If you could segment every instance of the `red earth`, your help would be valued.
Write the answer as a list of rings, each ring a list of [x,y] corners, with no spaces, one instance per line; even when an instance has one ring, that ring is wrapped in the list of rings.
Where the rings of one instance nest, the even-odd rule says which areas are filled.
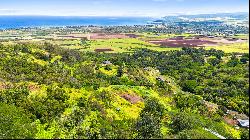
[[[177,38],[173,38],[162,40],[151,40],[148,42],[155,44],[168,47],[204,47],[205,44],[217,44],[217,43],[212,41],[199,39],[185,39],[182,37],[175,37]]]
[[[121,38],[119,39],[128,38],[136,38],[137,36],[133,34],[118,34],[104,33],[92,33],[94,34],[90,34],[90,39],[94,40],[97,39],[106,39]]]
[[[112,39],[116,38],[120,39],[127,38],[136,38],[140,36],[133,34],[118,34],[104,33],[92,33],[94,34],[90,34],[90,38],[91,40],[102,39]]]

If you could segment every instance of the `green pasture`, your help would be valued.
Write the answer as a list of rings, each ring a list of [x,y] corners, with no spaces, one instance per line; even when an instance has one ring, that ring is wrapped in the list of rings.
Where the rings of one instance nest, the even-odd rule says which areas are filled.
[[[237,43],[224,45],[216,46],[211,46],[204,48],[208,50],[213,48],[215,49],[224,51],[226,53],[231,53],[235,52],[242,53],[249,53],[249,43],[248,42],[244,43]]]
[[[96,48],[97,49],[110,49],[115,50],[110,53],[114,53],[131,52],[135,49],[140,48],[145,48],[157,51],[163,51],[178,50],[181,48],[171,48],[161,47],[161,46],[146,42],[138,39],[131,38],[127,38],[125,39],[110,39],[94,40],[90,40],[83,44],[79,41],[81,40],[71,41],[58,41],[53,43],[56,44],[62,47],[72,49],[77,49],[81,51],[87,51],[94,52]]]

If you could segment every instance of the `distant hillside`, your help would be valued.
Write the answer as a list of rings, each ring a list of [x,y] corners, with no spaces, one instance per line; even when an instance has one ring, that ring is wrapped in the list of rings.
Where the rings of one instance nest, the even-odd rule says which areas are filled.
[[[154,23],[158,23],[160,22],[162,24],[166,23],[167,24],[171,23],[186,22],[192,22],[209,21],[222,22],[226,24],[230,24],[241,25],[247,26],[249,22],[249,13],[245,12],[241,12],[237,13],[226,13],[210,14],[206,14],[188,15],[182,15],[170,16],[166,16],[161,19],[155,21]]]

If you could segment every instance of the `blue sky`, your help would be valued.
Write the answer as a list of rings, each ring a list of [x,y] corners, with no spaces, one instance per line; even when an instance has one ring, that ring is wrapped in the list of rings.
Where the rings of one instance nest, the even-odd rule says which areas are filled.
[[[250,0],[0,0],[0,15],[44,15],[67,16],[144,16],[159,17],[172,14],[193,14],[210,13],[233,12],[247,12],[249,8],[248,4]]]

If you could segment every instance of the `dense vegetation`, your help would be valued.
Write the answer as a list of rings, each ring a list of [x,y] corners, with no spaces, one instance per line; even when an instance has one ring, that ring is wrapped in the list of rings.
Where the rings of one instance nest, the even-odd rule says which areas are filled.
[[[185,48],[179,51],[159,52],[146,49],[138,49],[131,53],[121,53],[111,54],[83,52],[65,49],[47,43],[43,44],[30,44],[0,45],[0,138],[125,138],[218,138],[213,134],[205,130],[212,130],[227,138],[249,138],[249,132],[242,128],[238,130],[224,122],[223,117],[224,111],[220,108],[227,108],[249,115],[249,69],[249,54],[227,54],[222,51]],[[210,111],[204,102],[208,101],[219,105],[219,109]]]

